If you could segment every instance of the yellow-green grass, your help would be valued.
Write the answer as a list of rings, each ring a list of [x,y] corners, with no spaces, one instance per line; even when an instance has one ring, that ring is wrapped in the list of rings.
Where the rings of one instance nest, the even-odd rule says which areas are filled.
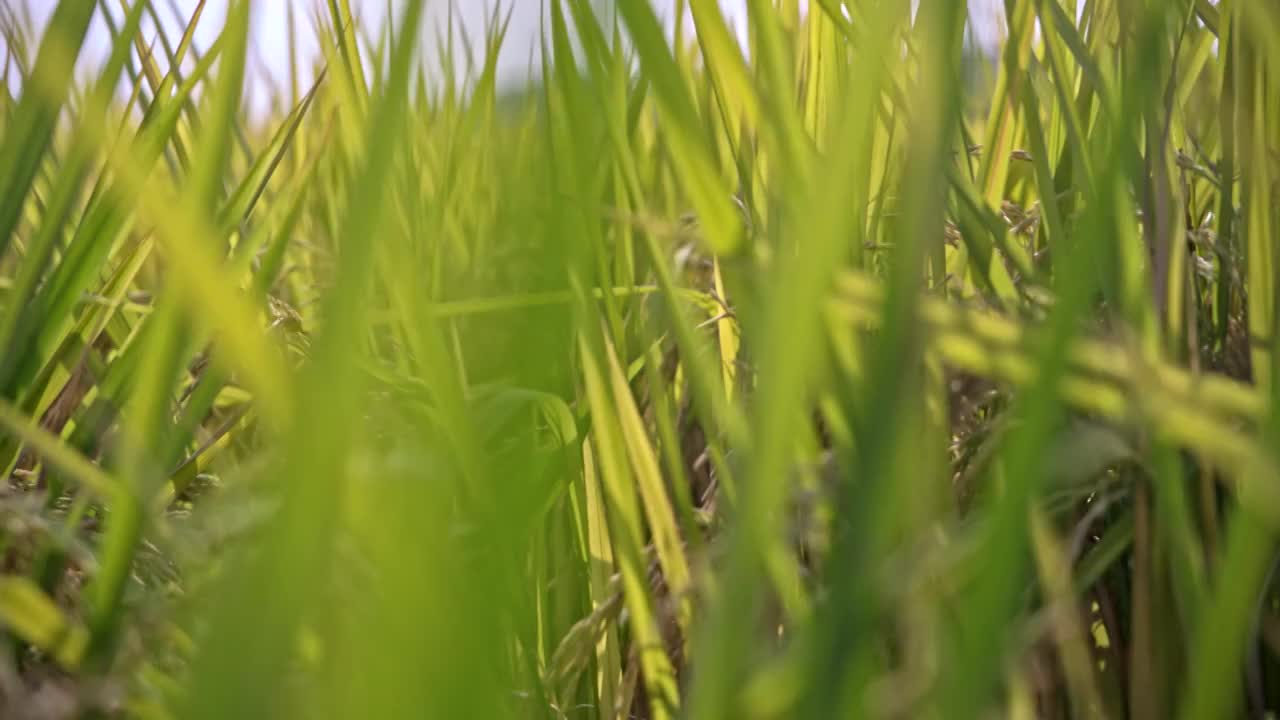
[[[288,74],[261,111],[250,111],[252,0],[231,0],[225,17],[196,2],[180,34],[168,34],[175,5],[155,0],[61,0],[38,37],[18,9],[0,8],[5,51],[0,114],[0,678],[0,716],[54,700],[60,717],[1255,718],[1280,709],[1280,587],[1273,578],[1280,521],[1276,242],[1280,235],[1280,9],[1248,0],[1005,0],[1005,39],[994,56],[970,43],[969,8],[958,0],[749,0],[744,48],[714,0],[678,0],[674,35],[647,1],[549,0],[529,83],[514,89],[497,78],[511,3],[500,5],[479,35],[424,27],[424,0],[399,3],[387,28],[361,25],[347,0],[326,0],[290,17]],[[86,72],[74,67],[95,16],[109,26],[113,52]],[[304,32],[319,38],[317,57],[298,55]],[[196,24],[219,30],[211,47],[197,43]]]

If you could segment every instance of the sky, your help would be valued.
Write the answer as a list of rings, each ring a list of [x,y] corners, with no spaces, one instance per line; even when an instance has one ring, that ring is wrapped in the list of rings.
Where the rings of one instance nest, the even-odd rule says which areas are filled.
[[[265,98],[266,82],[286,79],[288,71],[288,19],[291,6],[300,29],[300,53],[304,58],[312,56],[316,50],[310,19],[313,9],[327,4],[316,0],[250,0],[253,8],[252,42],[256,75],[247,88],[251,104]],[[528,65],[539,37],[540,15],[545,0],[501,0],[502,7],[511,11],[511,24],[498,64],[499,81],[518,85],[528,77]],[[446,26],[452,4],[457,19],[472,37],[480,35],[496,0],[428,0],[422,45],[429,58],[438,52],[431,29]],[[1001,0],[969,0],[975,35],[982,45],[994,46],[998,35]],[[198,48],[207,47],[218,33],[228,0],[207,0],[203,18],[198,26],[196,42]],[[198,0],[157,0],[156,5],[170,28],[182,28]],[[350,0],[354,11],[367,25],[380,26],[385,18],[388,0]],[[109,34],[99,19],[91,32],[83,59],[88,64],[106,54]],[[15,4],[29,10],[36,24],[42,26],[56,4],[56,0],[0,0],[0,6]],[[745,27],[745,0],[719,0],[728,20],[736,29]],[[669,20],[674,14],[675,0],[652,0],[659,13]],[[403,0],[389,0],[394,13],[403,5]]]

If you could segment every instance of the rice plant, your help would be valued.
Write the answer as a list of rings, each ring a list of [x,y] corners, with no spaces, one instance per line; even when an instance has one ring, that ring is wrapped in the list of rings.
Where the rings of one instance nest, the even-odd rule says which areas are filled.
[[[1280,353],[1274,349],[1280,276],[1280,8],[1248,0],[1004,0],[1000,47],[987,49],[963,0],[750,0],[742,42],[716,0],[677,0],[670,22],[647,1],[548,0],[527,83],[514,89],[497,77],[513,3],[496,3],[481,33],[425,23],[425,0],[394,3],[388,24],[365,24],[346,0],[290,11],[288,76],[272,85],[255,73],[251,0],[229,0],[225,14],[197,2],[59,0],[42,29],[19,0],[0,5],[0,471],[0,717],[671,718],[1268,718],[1280,710]],[[110,52],[86,64],[93,22],[109,29]],[[250,108],[245,88],[256,83],[267,110]]]

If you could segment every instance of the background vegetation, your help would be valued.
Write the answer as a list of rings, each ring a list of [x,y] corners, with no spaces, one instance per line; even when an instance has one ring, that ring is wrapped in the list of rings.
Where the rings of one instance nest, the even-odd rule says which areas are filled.
[[[251,2],[233,1],[224,19],[195,11],[181,37],[163,33],[156,1],[61,0],[39,39],[12,3],[0,7],[5,49],[0,114],[0,688],[4,717],[1122,718],[1262,717],[1280,707],[1280,585],[1274,577],[1280,510],[1277,320],[1280,150],[1280,10],[1252,0],[1006,0],[1007,39],[990,64],[967,48],[965,2],[754,0],[745,54],[712,0],[683,1],[673,40],[647,2],[622,0],[608,13],[583,0],[549,0],[536,85],[500,99],[493,75],[506,15],[494,14],[480,43],[449,31],[419,43],[423,0],[407,0],[385,34],[353,21],[347,0],[328,0],[292,29],[320,34],[322,57],[297,58],[266,119],[242,110]],[[112,54],[86,76],[72,70],[95,13],[111,24]],[[192,43],[196,23],[222,24],[212,47]]]

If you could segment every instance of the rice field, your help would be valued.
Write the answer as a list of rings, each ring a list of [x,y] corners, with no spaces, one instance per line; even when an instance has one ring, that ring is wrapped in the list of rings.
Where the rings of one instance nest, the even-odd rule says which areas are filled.
[[[290,14],[288,72],[259,111],[247,106],[254,1],[231,0],[224,16],[196,2],[177,33],[161,0],[60,0],[40,32],[14,0],[0,4],[0,659],[0,717],[27,718],[1182,718],[1266,718],[1280,711],[1280,353],[1275,347],[1280,269],[1280,7],[1250,0],[1005,0],[999,48],[980,47],[964,0],[750,0],[743,43],[715,0],[678,0],[673,27],[646,1],[549,0],[527,83],[514,89],[496,79],[512,3],[501,3],[478,35],[424,24],[424,0],[395,2],[387,27],[363,24],[345,0]],[[112,45],[100,62],[77,66],[91,22],[107,24]],[[206,47],[194,28],[217,29]]]

